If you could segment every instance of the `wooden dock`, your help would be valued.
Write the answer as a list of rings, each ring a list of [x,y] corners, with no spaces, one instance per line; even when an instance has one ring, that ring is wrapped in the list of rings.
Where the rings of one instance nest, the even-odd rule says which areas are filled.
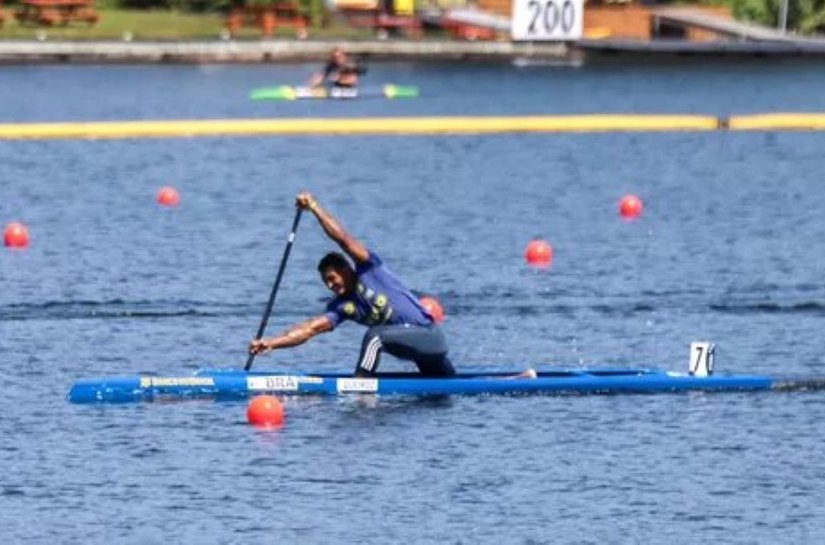
[[[651,14],[655,24],[665,23],[678,26],[697,28],[712,32],[717,35],[741,41],[775,42],[816,44],[825,45],[825,40],[821,40],[800,37],[792,34],[783,33],[779,30],[761,25],[735,20],[727,20],[697,9],[686,7],[658,7],[651,9]]]
[[[605,40],[582,40],[576,44],[576,49],[584,52],[586,57],[593,55],[629,55],[655,57],[677,56],[682,57],[715,57],[790,58],[825,57],[825,43],[813,41],[737,41],[692,42],[668,40],[637,41],[633,40],[607,39]]]

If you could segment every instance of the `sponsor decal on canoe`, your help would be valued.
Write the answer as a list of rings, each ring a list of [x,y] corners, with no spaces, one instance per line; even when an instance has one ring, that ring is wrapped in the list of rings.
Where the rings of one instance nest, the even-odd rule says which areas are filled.
[[[253,376],[247,377],[247,388],[251,391],[298,391],[299,383],[306,382],[311,382],[304,379],[315,377],[308,377],[285,375],[264,375],[262,376]]]
[[[340,393],[358,392],[365,393],[373,393],[377,392],[378,386],[378,380],[373,378],[341,378],[336,380],[337,391]]]
[[[161,387],[215,387],[214,379],[210,377],[140,377],[140,388]]]

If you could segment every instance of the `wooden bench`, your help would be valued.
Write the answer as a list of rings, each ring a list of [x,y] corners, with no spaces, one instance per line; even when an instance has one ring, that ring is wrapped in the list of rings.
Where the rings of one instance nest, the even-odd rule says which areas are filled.
[[[20,7],[15,13],[15,17],[21,25],[52,26],[60,25],[65,26],[72,22],[85,22],[91,26],[98,22],[99,16],[93,5],[93,0],[21,0]]]
[[[386,37],[390,31],[399,30],[404,30],[406,34],[415,37],[420,37],[423,25],[421,21],[414,13],[414,0],[332,0],[327,8],[332,15],[336,15],[350,26],[360,28],[369,28],[375,30],[380,38]]]
[[[292,0],[283,0],[274,4],[265,6],[237,6],[230,11],[227,17],[225,25],[230,34],[234,34],[243,26],[255,26],[260,27],[262,34],[267,37],[272,36],[275,30],[282,26],[294,28],[298,38],[303,39],[307,37],[308,16],[304,14],[301,8]]]
[[[421,36],[422,30],[422,25],[420,20],[414,16],[400,15],[394,15],[386,12],[379,8],[339,8],[336,10],[350,26],[361,28],[372,28],[382,36],[386,36],[388,32],[396,30],[403,30],[408,36],[417,38]]]

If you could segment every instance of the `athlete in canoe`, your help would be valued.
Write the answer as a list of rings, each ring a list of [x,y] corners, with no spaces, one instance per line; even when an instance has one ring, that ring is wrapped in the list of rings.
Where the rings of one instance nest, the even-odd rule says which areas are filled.
[[[383,351],[404,360],[414,361],[422,374],[430,376],[450,376],[456,373],[447,354],[448,350],[445,337],[440,328],[411,292],[384,264],[380,257],[344,230],[334,217],[324,210],[308,191],[297,195],[296,206],[313,213],[327,236],[337,243],[352,262],[339,252],[330,252],[319,261],[318,270],[324,283],[336,296],[328,305],[325,313],[296,324],[277,336],[251,341],[249,352],[256,355],[278,349],[296,346],[321,333],[331,331],[343,321],[351,320],[368,327],[363,339],[355,376],[371,376],[375,374]]]
[[[335,47],[332,51],[326,64],[323,71],[315,74],[310,79],[309,86],[314,87],[327,86],[343,88],[356,88],[358,84],[358,79],[359,75],[365,73],[365,69],[352,61],[340,47]]]

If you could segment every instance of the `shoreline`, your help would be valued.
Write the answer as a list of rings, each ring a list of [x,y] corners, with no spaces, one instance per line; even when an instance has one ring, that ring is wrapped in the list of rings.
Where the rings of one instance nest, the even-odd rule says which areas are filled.
[[[564,43],[518,43],[506,41],[486,42],[473,42],[422,40],[295,40],[224,41],[148,42],[112,41],[0,41],[0,64],[57,63],[179,63],[183,64],[214,63],[273,63],[319,62],[327,58],[330,48],[336,45],[342,46],[351,54],[376,60],[399,61],[425,60],[430,61],[509,61],[520,58],[553,61],[575,61],[577,55]]]
[[[800,59],[825,57],[825,45],[821,42],[706,42],[606,40],[584,40],[574,43],[487,41],[397,40],[314,40],[274,39],[270,40],[160,41],[57,41],[11,40],[0,41],[0,65],[29,64],[184,64],[235,63],[244,64],[319,62],[325,59],[331,47],[338,44],[352,54],[378,61],[479,62],[531,62],[579,66],[584,60],[623,59],[699,59],[706,60],[740,58],[759,59]]]

